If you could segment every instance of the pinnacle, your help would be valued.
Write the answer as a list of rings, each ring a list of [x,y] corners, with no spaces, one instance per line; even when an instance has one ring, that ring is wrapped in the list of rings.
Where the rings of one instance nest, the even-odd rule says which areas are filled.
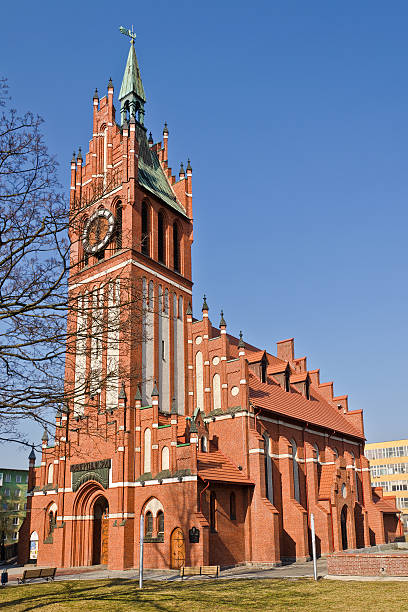
[[[164,124],[163,134],[167,134],[168,135],[169,133],[167,123],[166,121]]]
[[[226,322],[224,318],[224,314],[222,309],[220,315],[221,316],[220,323],[220,327],[222,327],[222,326],[226,327]]]
[[[209,309],[206,299],[206,295],[204,294],[203,298],[203,302],[202,311],[208,311]]]

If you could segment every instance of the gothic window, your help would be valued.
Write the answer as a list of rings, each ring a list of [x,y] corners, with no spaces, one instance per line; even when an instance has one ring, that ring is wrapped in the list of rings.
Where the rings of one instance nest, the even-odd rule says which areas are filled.
[[[142,253],[148,256],[150,255],[150,246],[149,223],[149,212],[147,203],[143,201],[142,206],[142,221],[141,244],[141,249]]]
[[[164,534],[164,513],[161,511],[160,510],[157,514],[157,531],[158,535],[160,535]]]
[[[174,258],[173,265],[174,269],[176,272],[180,272],[180,251],[178,226],[176,222],[174,222],[173,227],[173,260]]]
[[[217,526],[216,515],[217,505],[216,496],[214,492],[211,492],[210,497],[210,527],[211,531],[216,531]]]
[[[221,387],[220,376],[217,372],[213,377],[213,406],[214,410],[221,409]]]
[[[161,263],[165,263],[165,225],[163,213],[159,212],[158,217],[158,259]]]
[[[230,495],[230,520],[236,520],[236,497],[234,492],[233,491]]]
[[[295,499],[300,503],[300,498],[299,475],[299,471],[297,457],[297,447],[296,443],[292,438],[291,442],[292,450],[292,459],[293,481],[293,494]]]
[[[273,487],[272,464],[272,459],[270,455],[270,439],[267,433],[263,434],[264,446],[264,453],[265,475],[265,495],[268,500],[273,504]]]
[[[54,483],[53,482],[53,467],[54,469],[53,463],[50,463],[48,467],[47,479],[47,483],[50,484]]]
[[[165,470],[169,470],[169,448],[166,446],[164,446],[162,450],[162,460],[161,467],[162,471]]]
[[[87,252],[84,248],[82,242],[82,237],[86,222],[87,222],[87,218],[85,216],[82,220],[80,233],[80,237],[79,246],[80,256],[79,267],[81,268],[85,266],[88,266],[89,262],[89,256]]]
[[[206,436],[202,436],[201,439],[200,444],[201,452],[207,452],[207,440]]]
[[[321,469],[320,456],[320,452],[317,444],[313,442],[313,446],[316,452],[317,470],[318,482],[318,486],[320,485]]]
[[[122,207],[121,202],[119,202],[116,208],[116,250],[118,250],[122,249],[122,215],[123,211]]]
[[[356,501],[359,502],[359,482],[357,470],[357,467],[354,454],[351,452],[352,463],[354,472],[354,478]]]
[[[153,530],[153,517],[152,512],[148,511],[145,515],[145,536],[150,537],[152,536]]]
[[[144,472],[150,472],[151,470],[151,433],[150,429],[146,428],[144,434]]]

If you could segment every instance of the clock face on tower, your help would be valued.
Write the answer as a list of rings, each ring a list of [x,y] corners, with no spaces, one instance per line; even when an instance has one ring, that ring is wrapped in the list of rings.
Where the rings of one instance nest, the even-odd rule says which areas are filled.
[[[106,209],[99,209],[90,217],[86,223],[83,231],[82,240],[85,251],[90,254],[94,254],[104,249],[107,245],[112,237],[115,227],[115,218],[112,212]]]

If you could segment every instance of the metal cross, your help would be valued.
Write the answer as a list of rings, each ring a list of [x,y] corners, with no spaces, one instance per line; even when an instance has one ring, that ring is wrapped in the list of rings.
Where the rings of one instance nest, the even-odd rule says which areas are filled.
[[[136,35],[133,30],[133,24],[131,30],[123,27],[124,26],[120,26],[119,29],[121,33],[129,37],[131,39],[132,43],[136,37]]]

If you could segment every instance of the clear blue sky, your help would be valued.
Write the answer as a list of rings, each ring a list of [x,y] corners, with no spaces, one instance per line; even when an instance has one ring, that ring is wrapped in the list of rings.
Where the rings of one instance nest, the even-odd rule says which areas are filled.
[[[367,440],[371,441],[408,437],[406,389],[407,353],[407,168],[408,114],[407,49],[408,3],[395,0],[391,3],[362,0],[358,2],[288,0],[179,2],[168,1],[115,3],[109,1],[31,2],[5,2],[1,9],[0,40],[1,74],[7,76],[17,108],[36,111],[44,117],[48,145],[60,162],[61,180],[69,191],[69,162],[73,148],[86,150],[91,134],[92,95],[96,86],[102,94],[111,75],[118,95],[129,44],[117,27],[135,25],[137,53],[147,98],[145,123],[159,141],[164,120],[169,123],[169,160],[175,170],[190,155],[193,171],[195,312],[199,312],[203,292],[207,293],[211,319],[217,324],[223,306],[229,330],[237,334],[241,328],[249,342],[275,352],[276,341],[294,336],[297,356],[307,355],[309,369],[321,368],[321,381],[334,380],[335,395],[348,394],[350,409],[364,408]],[[25,454],[0,447],[0,465],[26,465]]]

